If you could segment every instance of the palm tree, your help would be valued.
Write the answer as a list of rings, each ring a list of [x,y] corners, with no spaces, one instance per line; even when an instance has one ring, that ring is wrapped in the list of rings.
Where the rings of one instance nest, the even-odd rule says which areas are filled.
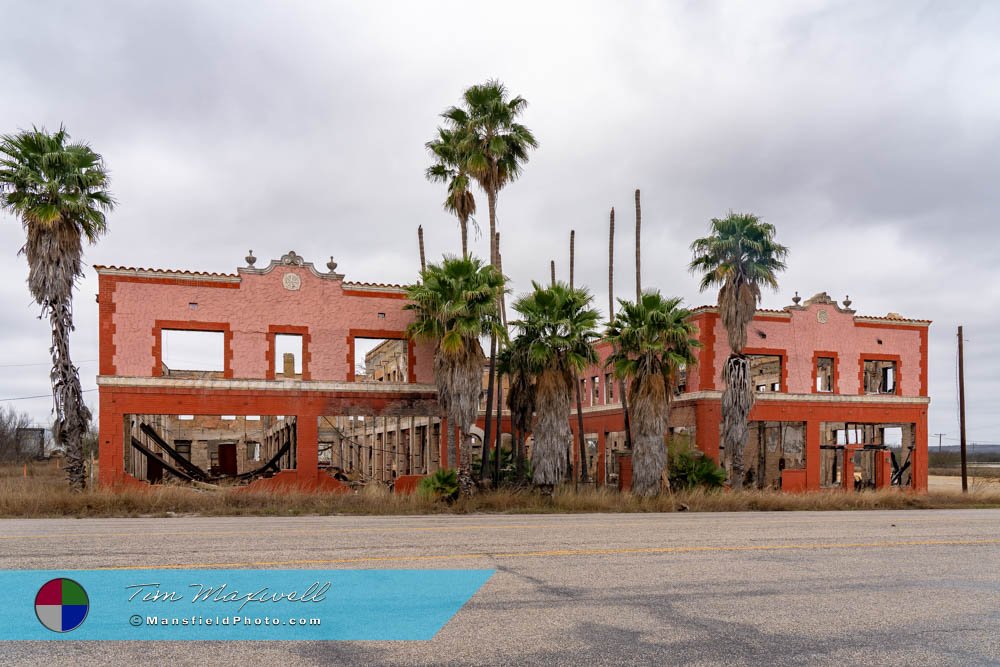
[[[458,217],[460,228],[463,257],[468,257],[468,223],[476,211],[476,201],[470,189],[471,182],[468,170],[468,142],[465,138],[464,132],[465,128],[459,127],[451,129],[438,127],[438,138],[426,143],[427,148],[435,160],[434,164],[425,171],[428,180],[447,183],[447,196],[444,203],[444,208]]]
[[[744,472],[743,452],[747,439],[749,414],[754,402],[754,388],[751,382],[749,360],[742,352],[746,344],[747,326],[751,322],[760,299],[762,286],[777,288],[776,274],[786,267],[784,260],[789,250],[775,241],[775,228],[752,214],[730,214],[724,219],[711,219],[709,236],[695,240],[691,246],[693,254],[690,271],[702,273],[701,291],[719,285],[718,307],[723,325],[726,330],[731,353],[723,369],[725,388],[722,399],[723,417],[721,439],[731,486],[735,489],[742,489]]]
[[[666,477],[667,455],[663,437],[668,425],[670,403],[680,369],[695,361],[694,350],[699,344],[695,336],[695,326],[689,322],[690,312],[680,307],[681,298],[663,298],[659,291],[645,291],[638,302],[619,300],[621,311],[609,324],[606,337],[612,344],[614,353],[607,359],[618,378],[630,380],[630,399],[634,431],[633,446],[633,492],[642,495],[655,495],[661,487],[661,480]]]
[[[451,107],[442,114],[452,131],[462,138],[458,149],[467,171],[487,195],[490,230],[490,263],[497,266],[497,235],[496,214],[498,194],[508,184],[518,178],[531,150],[537,147],[537,141],[527,127],[516,121],[528,104],[520,95],[510,98],[506,88],[499,80],[489,80],[483,84],[470,86],[463,93],[464,107]],[[486,438],[490,435],[495,377],[496,340],[491,338],[487,390],[487,414],[485,422]]]
[[[440,264],[430,264],[421,274],[421,281],[406,289],[410,303],[404,308],[415,311],[415,320],[408,326],[407,335],[412,338],[432,340],[436,343],[433,367],[439,402],[451,425],[458,426],[466,445],[460,448],[459,475],[463,493],[471,493],[471,429],[478,412],[484,354],[478,339],[483,336],[503,337],[504,333],[497,308],[496,295],[504,290],[504,277],[497,269],[477,258],[459,258],[446,256]],[[447,436],[449,460],[455,460],[451,434]]]
[[[537,142],[530,130],[516,120],[527,107],[527,101],[519,96],[510,98],[506,88],[499,80],[490,80],[483,84],[470,86],[463,94],[464,108],[452,107],[441,114],[448,122],[451,131],[461,138],[459,150],[468,174],[472,176],[487,195],[490,226],[491,263],[495,263],[496,210],[498,194],[508,184],[518,178],[531,150],[537,147]]]
[[[51,372],[55,414],[54,435],[56,442],[64,448],[68,480],[73,489],[82,490],[87,483],[82,444],[91,420],[91,413],[84,403],[77,369],[70,358],[69,335],[73,328],[72,294],[76,279],[83,275],[81,260],[83,238],[93,245],[106,230],[106,214],[113,210],[115,202],[108,188],[110,179],[102,158],[84,143],[70,143],[68,133],[61,127],[55,134],[36,128],[0,138],[0,207],[21,218],[27,237],[23,250],[29,265],[28,287],[32,296],[49,318],[52,329],[51,351],[53,366]]]
[[[533,429],[534,443],[532,454],[533,482],[548,491],[562,480],[566,459],[567,445],[573,443],[569,420],[576,374],[590,364],[597,363],[598,357],[593,346],[598,335],[595,330],[600,317],[598,311],[591,307],[593,296],[584,288],[572,288],[561,282],[546,288],[533,281],[533,292],[519,298],[513,306],[522,318],[512,323],[527,343],[527,364],[534,378],[536,421]]]

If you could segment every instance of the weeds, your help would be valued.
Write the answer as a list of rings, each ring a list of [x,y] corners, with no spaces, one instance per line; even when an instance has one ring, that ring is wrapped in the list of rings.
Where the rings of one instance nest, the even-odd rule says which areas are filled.
[[[454,514],[483,513],[586,513],[593,512],[760,511],[914,509],[1000,507],[1000,484],[975,484],[969,494],[938,491],[924,493],[890,490],[855,493],[835,490],[795,494],[766,491],[729,492],[703,489],[680,490],[672,494],[644,499],[606,488],[586,486],[575,492],[570,485],[558,488],[551,497],[532,489],[489,489],[446,505],[424,494],[396,495],[381,487],[368,487],[354,494],[324,494],[253,492],[229,490],[210,492],[173,484],[115,492],[99,489],[78,493],[70,492],[60,471],[41,465],[30,467],[25,478],[21,467],[0,469],[0,517],[164,517],[177,515],[222,516],[369,515]]]

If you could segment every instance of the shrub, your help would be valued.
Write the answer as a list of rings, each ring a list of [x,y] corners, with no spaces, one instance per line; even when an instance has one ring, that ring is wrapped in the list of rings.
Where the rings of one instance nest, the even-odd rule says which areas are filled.
[[[698,487],[709,488],[721,488],[725,482],[726,474],[714,461],[692,446],[688,440],[679,440],[670,444],[669,451],[669,475],[671,487],[675,490],[686,489],[693,489]]]
[[[454,501],[459,496],[459,485],[457,471],[453,469],[441,469],[419,481],[418,491],[421,495],[435,499],[449,501]]]

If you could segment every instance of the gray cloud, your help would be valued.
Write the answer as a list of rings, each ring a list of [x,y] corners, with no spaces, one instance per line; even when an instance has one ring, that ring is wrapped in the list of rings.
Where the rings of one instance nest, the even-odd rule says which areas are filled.
[[[121,204],[111,219],[111,234],[86,254],[89,262],[232,271],[250,247],[265,260],[293,248],[315,262],[333,254],[350,280],[408,282],[417,268],[416,225],[424,224],[431,255],[457,249],[457,225],[441,210],[442,190],[424,180],[425,148],[441,112],[471,83],[496,75],[531,102],[525,120],[542,142],[521,179],[502,193],[499,211],[506,269],[517,293],[547,277],[550,258],[566,276],[569,229],[577,229],[578,280],[592,285],[598,305],[607,308],[607,210],[618,208],[616,293],[632,294],[632,190],[643,188],[645,281],[696,305],[713,301],[686,271],[689,241],[702,234],[709,219],[733,209],[754,211],[775,224],[792,253],[780,294],[767,294],[765,307],[787,306],[793,292],[849,294],[864,314],[895,312],[934,320],[931,342],[931,432],[957,433],[954,400],[954,327],[967,325],[970,429],[973,438],[1000,442],[996,361],[1000,352],[1000,273],[996,263],[1000,125],[1000,96],[995,85],[1000,8],[991,3],[848,3],[819,1],[793,4],[677,3],[508,3],[502,13],[468,3],[64,3],[7,3],[1,10],[11,25],[31,25],[31,30],[8,31],[0,61],[0,130],[61,123],[106,155]],[[0,365],[46,361],[47,332],[25,290],[20,226],[9,218],[0,225],[0,249],[6,249],[0,293],[4,345]],[[91,272],[80,285],[74,353],[80,360],[96,359],[96,282]],[[44,366],[0,369],[0,397],[46,393],[47,371]],[[44,400],[17,403],[42,420],[49,405]],[[83,365],[84,386],[93,386],[93,368]]]

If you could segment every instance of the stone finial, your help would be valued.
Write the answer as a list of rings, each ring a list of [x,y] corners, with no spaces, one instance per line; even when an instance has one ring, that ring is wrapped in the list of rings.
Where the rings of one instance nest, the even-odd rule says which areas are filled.
[[[283,255],[280,261],[282,265],[299,266],[304,266],[304,259],[294,251],[290,250],[287,254]]]
[[[338,265],[334,260],[332,255],[326,265],[330,273],[334,273]]]
[[[246,262],[249,267],[253,267],[257,259],[253,254],[252,249],[248,251],[250,253],[245,258]]]
[[[843,304],[845,308],[849,309],[852,303],[848,294],[844,299]]]
[[[798,306],[801,301],[802,300],[797,291],[796,291],[794,296],[792,299],[794,305]]]

